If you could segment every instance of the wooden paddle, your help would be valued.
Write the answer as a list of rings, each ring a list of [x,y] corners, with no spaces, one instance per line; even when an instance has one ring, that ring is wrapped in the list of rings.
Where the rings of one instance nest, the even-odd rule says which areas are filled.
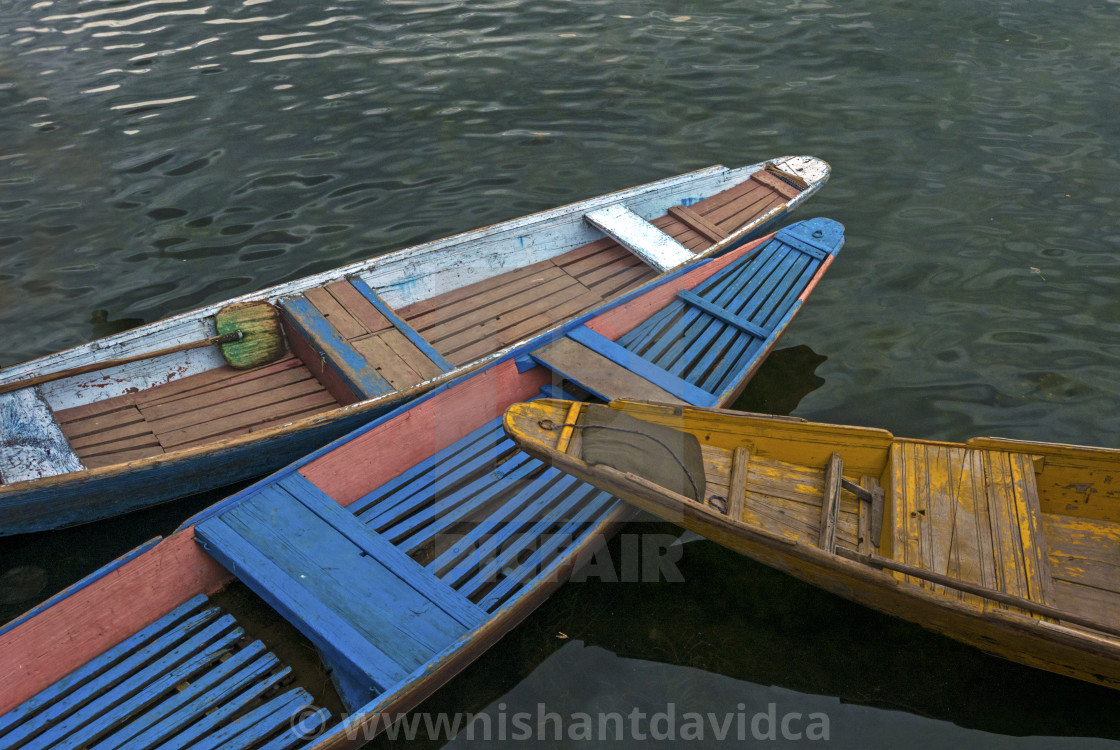
[[[228,365],[236,369],[249,369],[273,362],[285,353],[284,337],[276,309],[267,301],[250,301],[230,305],[220,310],[214,317],[218,335],[124,358],[105,360],[52,373],[30,377],[0,386],[1,394],[73,376],[192,349],[215,345],[220,346],[222,355]]]

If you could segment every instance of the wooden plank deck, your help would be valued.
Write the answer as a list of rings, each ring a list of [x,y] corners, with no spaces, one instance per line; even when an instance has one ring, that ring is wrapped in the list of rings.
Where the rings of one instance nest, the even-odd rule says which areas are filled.
[[[376,295],[361,282],[341,280],[310,290],[286,303],[285,328],[294,354],[262,369],[244,372],[223,367],[142,391],[60,411],[55,416],[76,457],[91,469],[196,446],[319,413],[364,397],[412,386],[551,328],[656,278],[657,272],[611,238],[603,238],[552,259],[506,273],[394,311],[376,304]],[[650,223],[693,252],[701,252],[749,220],[787,199],[769,183],[778,179],[767,173],[688,207],[680,206]],[[738,348],[733,358],[711,374],[709,387],[743,355]],[[780,278],[776,278],[760,292],[760,311]],[[715,364],[718,350],[713,347],[708,359]],[[794,275],[800,268],[783,270]]]
[[[609,237],[586,244],[555,258],[524,267],[401,308],[397,313],[451,362],[459,366],[553,327],[563,320],[623,294],[656,277],[657,272],[629,250]],[[788,198],[768,183],[779,179],[767,173],[690,206],[679,206],[649,223],[693,253],[702,252],[760,214],[784,203]]]
[[[75,452],[88,469],[158,455],[170,450],[190,447],[246,433],[325,411],[338,404],[298,358],[289,355],[266,367],[244,372],[225,366],[134,394],[129,394],[57,412],[55,416]]]
[[[428,572],[490,613],[519,592],[587,527],[612,511],[618,500],[519,451],[502,429],[500,417],[487,423],[354,502],[349,508],[366,525],[424,566]]]
[[[891,498],[894,527],[893,557],[899,561],[1046,605],[1054,602],[1053,582],[1030,456],[1021,454],[901,440],[891,448]],[[911,583],[968,601],[979,602],[976,596],[909,577]],[[1009,605],[988,603],[1005,609]]]

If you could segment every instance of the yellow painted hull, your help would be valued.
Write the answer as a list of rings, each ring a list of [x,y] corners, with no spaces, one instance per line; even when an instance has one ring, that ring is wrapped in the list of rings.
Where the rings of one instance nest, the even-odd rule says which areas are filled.
[[[963,445],[899,439],[881,430],[808,423],[799,420],[631,402],[615,402],[611,406],[641,420],[692,433],[704,451],[709,497],[732,497],[730,512],[720,503],[697,502],[652,484],[637,473],[590,465],[579,458],[579,428],[568,427],[565,443],[555,426],[579,423],[581,411],[564,402],[539,402],[512,406],[504,418],[507,432],[528,452],[637,506],[761,562],[835,594],[1019,663],[1111,687],[1120,687],[1120,639],[1117,635],[1120,575],[1112,575],[1120,546],[1120,451],[980,438]],[[868,503],[845,496],[837,539],[837,553],[819,547],[816,530],[792,508],[824,487],[826,468],[833,453],[842,461],[844,479],[881,484],[886,493],[881,536],[869,539]],[[869,559],[897,565],[924,578],[866,563]],[[962,541],[974,527],[983,530],[974,546]],[[750,470],[732,465],[741,457],[749,456]],[[736,505],[734,485],[737,480],[745,484]]]

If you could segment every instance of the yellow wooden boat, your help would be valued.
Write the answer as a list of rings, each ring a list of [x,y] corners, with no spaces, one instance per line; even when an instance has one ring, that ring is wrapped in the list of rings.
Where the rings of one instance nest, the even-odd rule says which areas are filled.
[[[506,431],[523,449],[602,489],[732,549],[834,593],[1017,662],[1117,689],[1120,685],[1120,451],[983,437],[963,444],[896,438],[888,431],[685,406],[621,401],[606,406],[544,400],[511,406],[503,418]]]

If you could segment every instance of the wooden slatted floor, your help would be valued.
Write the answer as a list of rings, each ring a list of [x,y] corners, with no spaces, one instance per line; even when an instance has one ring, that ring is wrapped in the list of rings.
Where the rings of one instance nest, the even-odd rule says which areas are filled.
[[[1041,603],[1054,604],[1053,585],[1032,462],[1028,455],[917,442],[899,441],[891,448],[891,499],[894,528],[894,558],[911,565]],[[972,602],[979,602],[976,596],[911,578],[912,583]]]
[[[461,365],[549,329],[559,323],[629,291],[655,278],[657,273],[626,248],[607,237],[575,249],[563,255],[527,267],[523,267],[402,308],[397,312],[452,364]],[[799,190],[765,171],[754,178],[688,207],[677,207],[650,222],[696,254],[701,252],[745,224],[798,194]]]
[[[336,406],[337,402],[312,375],[299,359],[290,354],[271,365],[255,370],[241,371],[223,367],[146,390],[56,412],[55,416],[68,440],[85,466],[93,468],[156,455],[246,433],[314,414]]]

